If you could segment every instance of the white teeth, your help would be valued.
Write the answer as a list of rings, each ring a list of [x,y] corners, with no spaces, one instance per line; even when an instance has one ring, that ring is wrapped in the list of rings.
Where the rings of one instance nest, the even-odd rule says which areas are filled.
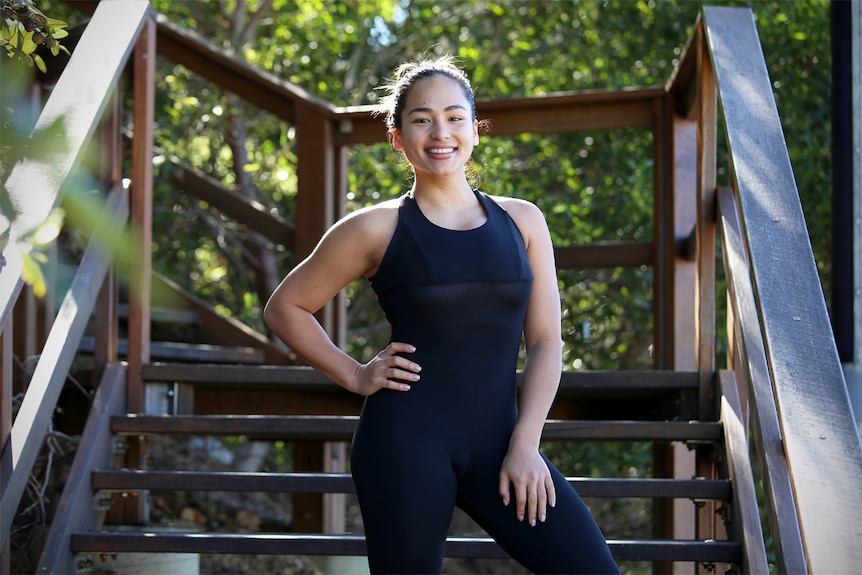
[[[429,149],[429,153],[435,154],[439,154],[450,153],[454,151],[454,148],[448,147],[450,148],[435,148]]]

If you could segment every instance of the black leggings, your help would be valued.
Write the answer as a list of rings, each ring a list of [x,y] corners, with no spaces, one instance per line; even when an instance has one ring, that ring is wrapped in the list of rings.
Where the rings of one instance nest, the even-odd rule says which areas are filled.
[[[445,542],[456,504],[475,520],[510,556],[535,573],[620,573],[588,508],[556,468],[549,463],[556,490],[556,506],[548,510],[546,522],[538,522],[535,527],[516,519],[514,494],[509,506],[504,506],[498,491],[498,476],[516,416],[514,384],[510,386],[486,385],[489,378],[437,377],[423,369],[422,382],[407,393],[384,390],[367,399],[354,440],[351,463],[363,519],[371,573],[441,573]]]

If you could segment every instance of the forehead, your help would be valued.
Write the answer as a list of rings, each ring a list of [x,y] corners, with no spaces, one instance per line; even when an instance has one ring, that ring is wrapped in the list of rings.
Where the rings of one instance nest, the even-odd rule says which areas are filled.
[[[415,107],[443,108],[457,104],[469,109],[469,104],[462,85],[457,81],[443,74],[436,74],[416,81],[407,93],[406,104],[405,108],[408,112]]]

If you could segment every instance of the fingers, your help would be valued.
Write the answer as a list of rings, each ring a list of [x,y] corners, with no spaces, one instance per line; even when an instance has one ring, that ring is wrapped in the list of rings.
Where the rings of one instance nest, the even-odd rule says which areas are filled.
[[[510,485],[510,479],[508,475],[505,471],[500,472],[499,489],[499,494],[501,497],[504,506],[508,506],[510,501],[511,494]]]
[[[418,364],[398,354],[403,353],[413,353],[416,349],[412,345],[400,342],[392,342],[368,363],[359,367],[361,374],[359,385],[359,392],[365,395],[371,395],[382,389],[389,389],[399,391],[407,391],[411,389],[410,382],[419,381],[421,368]]]
[[[501,473],[500,494],[503,500],[504,505],[509,505],[510,485],[514,486],[515,494],[515,508],[517,519],[521,521],[528,521],[531,526],[535,526],[539,522],[546,522],[548,509],[555,506],[556,502],[555,488],[550,475],[532,478],[529,480],[510,484],[508,476],[504,477]],[[504,487],[503,480],[506,482]]]
[[[415,352],[415,347],[409,344],[398,342],[391,342],[378,357],[379,361],[375,367],[379,368],[378,376],[382,378],[382,387],[399,390],[410,390],[410,385],[404,381],[413,382],[420,380],[421,366],[397,353],[411,353]]]

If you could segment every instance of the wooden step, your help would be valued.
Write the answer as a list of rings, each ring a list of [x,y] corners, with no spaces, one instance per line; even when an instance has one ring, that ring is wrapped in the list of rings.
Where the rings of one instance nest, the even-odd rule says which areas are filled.
[[[339,555],[362,556],[366,554],[364,537],[360,535],[342,534],[334,535],[324,534],[242,533],[163,532],[158,531],[124,532],[99,531],[73,534],[71,538],[72,553],[115,553],[126,552],[173,553],[264,554],[287,555]],[[680,561],[706,563],[739,563],[741,556],[741,546],[736,542],[708,540],[609,540],[608,544],[616,561]],[[444,554],[448,557],[487,558],[506,558],[506,554],[493,539],[485,537],[448,537]]]
[[[330,388],[334,391],[345,391],[312,368],[305,366],[285,366],[263,365],[252,368],[242,365],[224,365],[154,363],[142,366],[142,374],[144,381],[167,382],[180,382],[211,387],[276,388],[287,388],[306,387],[314,389]],[[582,371],[564,372],[561,377],[559,394],[563,396],[576,395],[588,396],[592,394],[610,392],[648,395],[698,389],[698,376],[697,372],[647,370],[643,371]]]
[[[342,473],[284,473],[236,472],[158,471],[120,470],[116,471],[97,471],[92,474],[92,485],[94,490],[121,491],[152,490],[268,492],[335,493],[352,493],[356,491],[351,475]],[[568,481],[582,497],[616,497],[675,498],[701,500],[728,500],[731,495],[731,483],[725,480],[640,478],[594,478],[568,477]]]
[[[193,390],[195,414],[228,415],[239,404],[256,413],[298,413],[297,407],[303,404],[302,413],[357,415],[361,409],[362,398],[349,392],[307,366],[186,364],[168,363],[155,363],[142,366],[143,379],[148,382],[177,382],[186,384]],[[698,373],[692,372],[647,370],[643,371],[576,371],[563,373],[550,417],[562,419],[642,419],[663,420],[676,418],[691,419],[697,414]],[[522,374],[517,373],[519,383]]]
[[[128,435],[164,434],[169,435],[218,436],[246,436],[258,439],[273,439],[292,440],[313,439],[335,441],[350,441],[359,419],[355,416],[162,416],[128,415],[112,417],[111,423],[113,433]],[[645,421],[582,421],[548,420],[544,428],[542,440],[641,441],[719,441],[723,438],[721,424],[713,422]]]
[[[238,347],[170,342],[164,342],[152,341],[150,345],[150,353],[153,358],[167,360],[193,362],[207,365],[220,363],[229,364],[246,364],[241,366],[233,366],[247,369],[247,365],[263,364],[266,360],[263,350],[251,347]],[[90,354],[94,352],[95,342],[93,336],[83,336],[79,345],[79,352]],[[128,340],[120,339],[117,343],[119,356],[126,356],[128,352]],[[188,367],[194,367],[194,363]]]

